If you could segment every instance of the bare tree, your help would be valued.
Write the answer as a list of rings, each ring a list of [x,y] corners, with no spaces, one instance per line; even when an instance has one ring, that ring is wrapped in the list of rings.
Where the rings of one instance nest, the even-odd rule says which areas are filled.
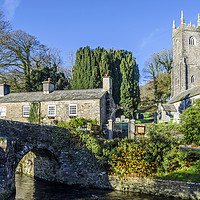
[[[39,41],[33,36],[30,35],[20,30],[11,33],[5,36],[2,40],[2,45],[4,49],[3,55],[4,59],[4,60],[1,64],[1,68],[2,67],[17,77],[23,80],[24,84],[24,88],[22,88],[26,91],[31,91],[30,78],[30,74],[31,70],[33,67],[33,63],[35,63],[35,57],[40,54],[41,50],[43,50],[43,45],[40,45]],[[5,55],[9,56],[5,59]]]
[[[144,71],[145,75],[145,80],[149,81],[152,80],[154,93],[154,101],[157,105],[160,102],[166,102],[166,101],[170,94],[171,86],[171,71],[173,62],[173,58],[172,51],[171,49],[167,50],[164,50],[158,53],[152,55],[152,57],[145,63],[145,67],[143,71]]]
[[[73,74],[75,63],[75,52],[72,50],[70,50],[69,53],[69,57],[68,57],[70,64],[71,77],[71,81],[73,78]]]

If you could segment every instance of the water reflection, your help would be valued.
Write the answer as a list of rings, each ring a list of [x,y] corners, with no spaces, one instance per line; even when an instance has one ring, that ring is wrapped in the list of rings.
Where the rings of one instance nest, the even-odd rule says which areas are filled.
[[[9,200],[92,200],[96,199],[101,200],[163,200],[163,199],[167,200],[171,200],[174,198],[158,197],[147,195],[142,195],[131,193],[125,193],[117,191],[100,190],[92,189],[85,189],[76,187],[72,187],[61,184],[46,182],[47,181],[42,181],[34,180],[34,178],[28,177],[24,175],[22,175],[16,174],[16,195],[10,198]]]
[[[34,198],[33,197],[33,196],[35,192],[35,188],[34,183],[35,185],[34,178],[29,177],[24,175],[16,174],[15,177],[16,194],[16,195],[15,199],[18,200],[27,200],[36,199]]]

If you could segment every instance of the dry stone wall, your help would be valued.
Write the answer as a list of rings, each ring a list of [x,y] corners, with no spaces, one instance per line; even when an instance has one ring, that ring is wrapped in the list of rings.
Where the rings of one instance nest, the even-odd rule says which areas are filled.
[[[187,182],[183,181],[160,180],[156,179],[133,178],[126,178],[121,180],[120,178],[114,176],[110,176],[109,178],[109,182],[113,189],[118,190],[128,191],[132,192],[150,194],[160,196],[166,196],[171,197],[169,196],[185,199],[192,199],[196,200],[200,199],[200,183]]]

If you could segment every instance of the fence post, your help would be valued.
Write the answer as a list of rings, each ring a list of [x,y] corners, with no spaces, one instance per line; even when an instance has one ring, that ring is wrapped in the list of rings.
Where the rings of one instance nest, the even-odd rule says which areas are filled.
[[[127,124],[129,125],[129,130],[128,137],[130,138],[134,138],[135,128],[135,120],[134,119],[130,120],[131,121]]]
[[[109,120],[108,121],[108,127],[109,135],[109,139],[113,139],[113,120],[111,119]]]

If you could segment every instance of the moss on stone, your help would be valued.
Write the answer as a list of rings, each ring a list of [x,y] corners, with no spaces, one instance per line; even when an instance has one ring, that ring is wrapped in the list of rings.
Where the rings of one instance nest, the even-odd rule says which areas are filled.
[[[5,142],[6,140],[6,138],[0,137],[0,142]]]

